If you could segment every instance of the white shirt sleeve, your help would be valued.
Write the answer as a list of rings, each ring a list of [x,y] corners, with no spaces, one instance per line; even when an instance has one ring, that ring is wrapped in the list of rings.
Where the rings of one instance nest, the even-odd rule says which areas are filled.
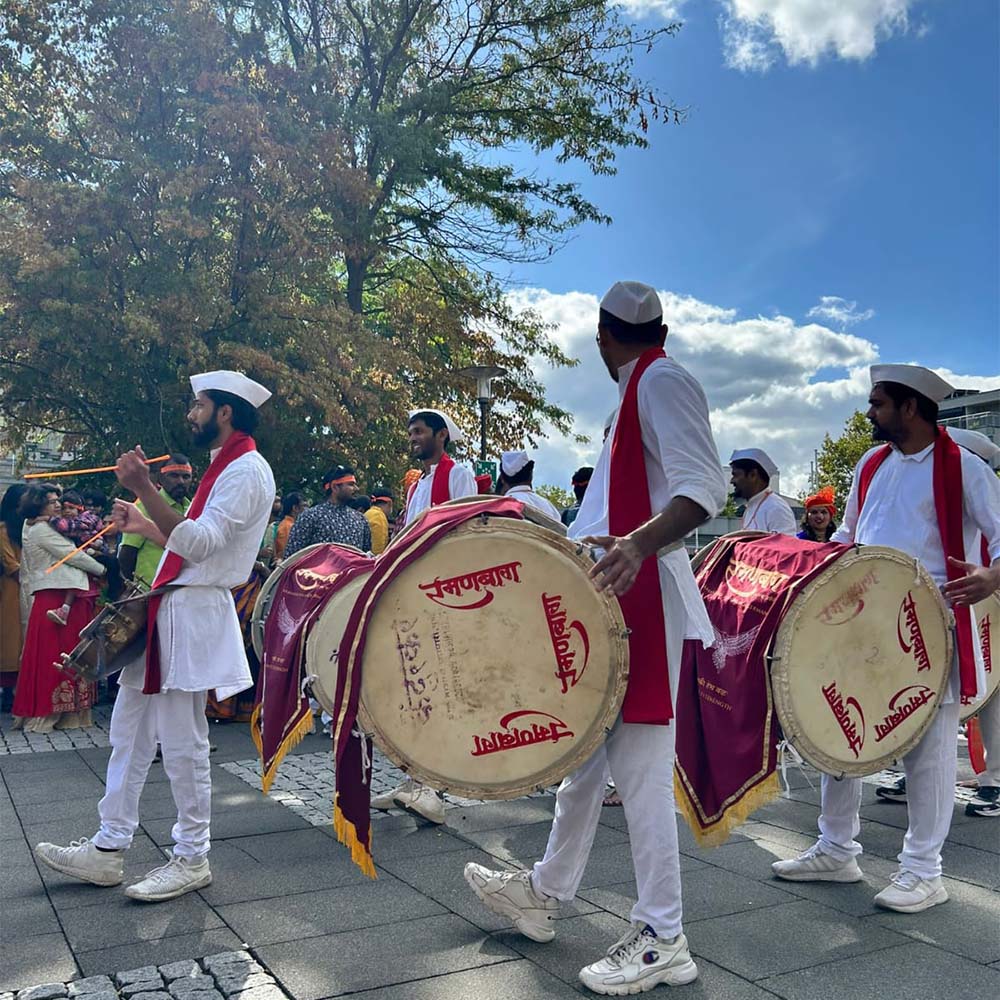
[[[772,495],[764,501],[760,512],[762,525],[762,530],[790,535],[795,535],[798,530],[794,515],[790,507],[780,498]]]
[[[962,461],[963,499],[966,514],[973,522],[986,540],[991,561],[1000,558],[1000,478],[977,456],[963,450]],[[969,560],[978,562],[979,553],[966,553]]]
[[[229,546],[237,532],[257,517],[262,506],[270,503],[268,496],[273,496],[273,489],[262,467],[254,463],[234,462],[224,469],[212,488],[206,505],[197,520],[185,519],[174,528],[167,541],[167,550],[175,552],[189,563],[201,563]]]
[[[477,487],[473,473],[467,466],[456,463],[450,471],[449,476],[449,494],[451,499],[477,495]]]
[[[699,505],[709,517],[715,516],[725,503],[727,487],[711,428],[706,398],[700,384],[683,369],[655,366],[644,375],[638,389],[639,414],[644,444],[656,446],[667,482],[669,498],[685,497]]]
[[[853,475],[851,487],[845,507],[843,520],[831,537],[830,541],[847,544],[854,544],[859,513],[859,482],[860,472],[871,455],[878,449],[872,448],[864,454],[856,466]]]

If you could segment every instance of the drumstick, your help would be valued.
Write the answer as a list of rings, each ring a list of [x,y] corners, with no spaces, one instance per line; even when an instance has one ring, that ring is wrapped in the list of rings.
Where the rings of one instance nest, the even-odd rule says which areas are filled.
[[[67,470],[55,472],[42,472],[23,475],[23,479],[34,479],[38,478],[47,479],[59,477],[74,476],[95,473],[111,472],[115,471],[116,466],[103,467],[73,470]],[[149,465],[165,461],[170,457],[169,454],[145,460],[145,464]]]
[[[46,575],[63,564],[73,556],[86,548],[92,543],[114,528],[115,524],[112,522],[103,527],[102,530],[87,540],[71,552],[64,556],[57,562],[45,570]]]

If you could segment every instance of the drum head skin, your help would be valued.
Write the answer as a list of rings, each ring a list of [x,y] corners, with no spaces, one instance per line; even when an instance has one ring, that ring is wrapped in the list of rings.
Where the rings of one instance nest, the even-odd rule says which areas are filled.
[[[618,715],[627,683],[627,633],[617,599],[598,592],[586,574],[591,564],[587,550],[527,521],[496,518],[469,521],[442,538],[433,548],[401,570],[371,607],[362,663],[360,720],[389,758],[415,778],[435,788],[478,799],[511,799],[553,784],[582,764],[602,741]]]
[[[961,706],[960,721],[964,722],[976,715],[995,697],[1000,689],[1000,591],[973,606],[972,611],[980,642],[986,673],[986,690],[984,697],[970,704]]]
[[[952,662],[951,613],[930,576],[916,560],[892,548],[867,545],[844,556],[800,593],[783,619],[774,643],[771,682],[773,699],[786,738],[808,762],[830,775],[861,776],[877,772],[906,754],[917,743],[933,719],[950,674]]]

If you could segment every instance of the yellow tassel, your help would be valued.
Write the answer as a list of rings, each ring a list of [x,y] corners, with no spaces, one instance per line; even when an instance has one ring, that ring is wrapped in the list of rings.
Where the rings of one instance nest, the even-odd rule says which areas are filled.
[[[728,808],[718,820],[706,827],[699,821],[698,812],[685,787],[675,772],[674,781],[677,807],[689,825],[699,846],[718,847],[725,843],[733,830],[743,824],[753,812],[780,796],[780,784],[777,772],[773,771],[764,780],[746,792],[738,801]]]
[[[347,820],[339,806],[335,801],[333,818],[335,831],[338,841],[349,848],[352,860],[364,874],[373,879],[377,878],[372,856],[358,838],[354,824]]]
[[[257,750],[262,767],[262,788],[263,794],[267,795],[277,774],[278,767],[288,752],[300,743],[303,738],[314,731],[314,723],[311,711],[306,713],[280,743],[270,767],[264,771],[262,739],[258,726],[260,716],[261,706],[257,705],[254,709],[250,722],[251,735]]]

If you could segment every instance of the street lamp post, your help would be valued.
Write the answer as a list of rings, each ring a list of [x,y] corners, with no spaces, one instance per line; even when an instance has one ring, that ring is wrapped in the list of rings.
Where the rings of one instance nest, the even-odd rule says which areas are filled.
[[[488,413],[492,405],[492,380],[507,374],[505,369],[495,366],[471,366],[458,371],[457,374],[475,380],[477,388],[477,396],[480,408],[480,461],[487,461],[487,423]]]

